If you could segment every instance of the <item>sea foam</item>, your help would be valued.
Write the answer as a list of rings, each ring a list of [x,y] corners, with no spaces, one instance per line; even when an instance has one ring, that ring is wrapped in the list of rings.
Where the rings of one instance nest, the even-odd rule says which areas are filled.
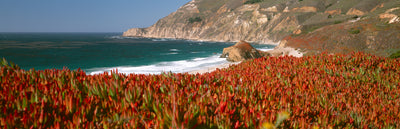
[[[267,47],[263,48],[258,48],[258,50],[264,51],[268,51],[273,50],[273,48]]]
[[[223,64],[228,63],[225,58],[219,58],[219,55],[212,55],[212,56],[204,58],[196,58],[188,60],[171,61],[167,62],[162,62],[155,64],[148,65],[142,66],[124,66],[105,68],[97,68],[89,69],[86,71],[91,71],[93,72],[88,72],[90,75],[101,74],[101,73],[113,71],[118,70],[119,73],[129,74],[133,73],[138,74],[160,74],[163,72],[182,73],[199,70],[217,66]]]

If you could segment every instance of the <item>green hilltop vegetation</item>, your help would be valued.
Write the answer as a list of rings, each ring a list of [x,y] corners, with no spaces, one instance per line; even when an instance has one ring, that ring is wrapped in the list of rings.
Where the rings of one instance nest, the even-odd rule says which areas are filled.
[[[390,55],[389,57],[392,58],[400,58],[400,51],[397,51],[397,52]]]
[[[245,4],[252,4],[262,2],[264,0],[249,0],[244,3]]]
[[[188,22],[191,23],[197,22],[201,22],[203,20],[199,17],[194,17],[196,18],[189,18]]]

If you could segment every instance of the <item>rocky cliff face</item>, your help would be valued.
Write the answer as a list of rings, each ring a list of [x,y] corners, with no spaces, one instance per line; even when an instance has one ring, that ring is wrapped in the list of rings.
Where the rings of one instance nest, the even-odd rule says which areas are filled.
[[[175,12],[160,20],[155,24],[147,28],[134,28],[125,32],[123,36],[151,37],[156,38],[177,38],[197,40],[228,41],[235,41],[242,40],[262,42],[271,42],[269,37],[270,37],[269,31],[273,30],[276,31],[277,29],[284,30],[289,23],[291,27],[297,27],[296,20],[288,17],[282,22],[283,16],[277,12],[277,8],[269,10],[267,8],[263,8],[258,4],[250,4],[244,5],[242,0],[193,0],[180,8]],[[190,22],[190,18],[201,18],[201,21]],[[269,11],[274,11],[270,13],[265,13]],[[278,28],[274,29],[276,25]]]
[[[147,28],[136,28],[130,29],[123,34],[123,36],[163,38],[173,38],[197,40],[220,41],[229,41],[234,42],[244,40],[249,42],[266,43],[277,43],[286,37],[302,36],[332,25],[347,23],[351,21],[356,24],[358,20],[370,19],[376,15],[378,20],[383,19],[389,19],[388,22],[395,23],[400,20],[395,9],[391,12],[386,12],[389,8],[400,7],[398,0],[263,0],[262,2],[251,4],[243,4],[248,0],[193,0],[180,8],[175,12],[161,19],[153,25]],[[328,35],[337,33],[334,31],[330,31]],[[304,44],[296,45],[288,45],[289,46],[304,46]],[[307,42],[306,45],[314,42]]]
[[[298,0],[264,0],[263,2],[252,4],[244,4],[245,0],[193,0],[180,8],[175,12],[161,19],[153,25],[147,28],[136,28],[130,29],[123,34],[123,36],[145,37],[162,38],[177,38],[197,40],[230,41],[235,41],[244,40],[252,42],[266,43],[277,42],[284,37],[293,33],[293,31],[300,29],[304,25],[314,24],[306,21],[316,18],[320,15],[324,15],[330,4],[331,6],[342,0],[305,0],[301,2]],[[199,18],[199,21],[190,22],[190,18]]]

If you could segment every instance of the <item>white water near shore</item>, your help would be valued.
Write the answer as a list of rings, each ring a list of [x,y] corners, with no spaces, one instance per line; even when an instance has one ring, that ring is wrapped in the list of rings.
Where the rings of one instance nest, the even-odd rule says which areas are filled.
[[[200,70],[218,66],[222,64],[228,63],[225,58],[219,58],[219,54],[216,54],[209,57],[203,58],[198,58],[186,60],[173,61],[167,62],[163,62],[155,64],[140,66],[122,66],[118,67],[102,68],[97,68],[89,69],[91,75],[104,73],[105,72],[109,72],[112,70],[118,70],[119,73],[129,74],[133,73],[138,74],[160,74],[163,72],[182,73]]]
[[[273,48],[275,49],[267,48],[259,48],[258,50],[264,51],[265,52],[269,51],[271,53],[285,53],[280,56],[282,56],[287,55],[297,57],[302,57],[303,55],[303,53],[296,50],[292,48],[286,47],[288,48]],[[209,67],[199,70],[197,70],[189,72],[191,74],[201,74],[211,72],[216,70],[217,69],[228,68],[229,66],[238,64],[241,62],[229,62],[227,63],[211,67]]]
[[[181,73],[187,73],[185,72],[192,74],[200,73],[200,74],[214,71],[218,68],[226,68],[233,64],[238,64],[238,62],[233,63],[226,60],[226,58],[220,58],[220,52],[209,57],[189,59],[187,60],[183,60],[163,62],[158,63],[154,64],[139,66],[120,66],[116,67],[96,68],[88,69],[88,74],[92,75],[99,74],[106,72],[116,71],[116,69],[119,73],[130,74],[134,73],[135,74],[160,74],[164,72]],[[165,53],[168,54],[176,54],[181,50],[177,49],[170,49],[168,50],[172,53]],[[258,48],[259,50],[266,51],[271,50],[273,49],[267,47],[265,48]]]
[[[188,72],[190,74],[200,74],[212,72],[216,70],[217,69],[227,68],[232,65],[236,65],[242,62],[226,62],[228,63],[220,64],[221,65],[207,67],[199,70],[196,70]],[[268,48],[260,48],[257,50],[265,51],[269,51],[274,49]]]

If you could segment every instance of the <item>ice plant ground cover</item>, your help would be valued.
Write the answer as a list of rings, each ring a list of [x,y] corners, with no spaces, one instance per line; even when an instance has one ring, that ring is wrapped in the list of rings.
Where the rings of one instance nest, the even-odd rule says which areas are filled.
[[[115,128],[119,127],[138,128],[251,128],[273,127],[270,123],[280,121],[279,128],[310,128],[314,127],[327,128],[400,128],[400,60],[379,57],[361,53],[355,53],[347,55],[331,55],[326,53],[318,55],[299,58],[293,57],[267,57],[243,62],[225,69],[219,69],[210,73],[193,75],[179,73],[175,74],[169,73],[157,75],[138,75],[134,74],[126,75],[115,72],[96,75],[88,75],[80,70],[72,71],[67,69],[38,71],[33,69],[29,70],[23,70],[3,60],[1,64],[0,77],[0,126],[10,128]],[[284,114],[286,120],[279,118],[277,114]]]

